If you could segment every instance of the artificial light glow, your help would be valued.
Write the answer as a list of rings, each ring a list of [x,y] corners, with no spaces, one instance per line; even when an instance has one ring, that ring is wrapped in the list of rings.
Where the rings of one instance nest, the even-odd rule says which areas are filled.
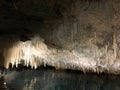
[[[22,61],[20,60],[24,60],[24,64],[28,66],[29,64],[33,67],[37,68],[38,61],[37,58],[45,59],[47,55],[45,55],[49,53],[49,52],[46,45],[41,42],[40,37],[38,41],[38,38],[37,38],[36,38],[31,41],[22,42],[20,41],[16,43],[18,44],[16,44],[12,47],[7,50],[9,52],[5,52],[6,57],[5,60],[6,58],[5,63],[5,67],[6,65],[7,69],[10,62],[13,64],[17,64],[16,65]],[[37,39],[37,41],[35,40]]]
[[[4,82],[4,85],[6,85],[6,82]]]

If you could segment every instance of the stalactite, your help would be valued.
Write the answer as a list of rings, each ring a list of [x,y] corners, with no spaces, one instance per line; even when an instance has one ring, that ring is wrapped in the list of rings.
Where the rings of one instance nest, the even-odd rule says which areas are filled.
[[[113,32],[113,49],[114,59],[113,57],[114,62],[112,63],[114,63],[117,57],[117,43],[116,36],[116,32]]]
[[[97,40],[96,31],[95,33],[94,31],[94,42],[96,46]],[[97,59],[97,46],[94,47],[95,51],[94,54],[95,59]]]
[[[108,45],[105,45],[105,58],[107,59],[105,59],[108,64]]]

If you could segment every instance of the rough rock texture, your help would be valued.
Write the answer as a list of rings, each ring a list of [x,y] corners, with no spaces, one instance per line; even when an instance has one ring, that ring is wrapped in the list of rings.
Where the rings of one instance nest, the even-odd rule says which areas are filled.
[[[3,50],[4,54],[5,62],[8,65],[9,62],[15,61],[19,62],[21,58],[22,59],[26,59],[26,65],[30,61],[31,63],[35,62],[33,66],[38,66],[38,62],[54,66],[58,69],[75,69],[85,71],[83,72],[89,71],[101,73],[102,72],[120,74],[120,38],[120,1],[118,0],[62,0],[12,0],[14,1],[6,0],[1,0],[2,4],[0,6],[3,8],[1,13],[0,18],[2,21],[0,25],[1,31],[3,36],[5,37],[6,33],[13,34],[18,38],[22,35],[29,36],[32,32],[33,36],[30,41],[22,42],[18,40],[15,43],[19,42],[19,44],[11,45],[13,47],[6,48]],[[24,54],[28,53],[26,48],[30,47],[35,49],[38,54],[34,53],[33,49],[29,49],[30,52],[33,52],[32,54]],[[23,51],[23,45],[26,46]],[[23,54],[19,54],[19,52],[23,52]],[[40,49],[42,53],[40,56]],[[18,53],[17,55],[12,52]],[[4,31],[5,35],[3,35]],[[28,59],[32,59],[31,61]],[[29,34],[26,33],[29,32]]]

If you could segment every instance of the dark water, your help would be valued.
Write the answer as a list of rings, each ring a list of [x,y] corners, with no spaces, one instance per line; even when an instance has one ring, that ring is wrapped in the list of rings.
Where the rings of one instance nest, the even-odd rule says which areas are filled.
[[[6,77],[7,86],[8,86],[10,90],[120,90],[120,78],[119,76],[109,75],[104,75],[86,74],[86,75],[81,73],[77,73],[61,71],[51,70],[41,70],[37,71],[31,70],[24,70],[26,71],[16,72],[10,72]]]

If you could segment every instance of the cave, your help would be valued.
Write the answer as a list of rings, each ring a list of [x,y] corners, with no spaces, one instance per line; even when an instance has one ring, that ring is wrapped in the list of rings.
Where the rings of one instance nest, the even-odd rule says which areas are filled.
[[[46,73],[46,68],[51,70],[51,69],[56,71],[54,74],[59,76],[59,73],[56,73],[57,71],[75,73],[85,73],[83,74],[89,73],[97,75],[120,75],[120,0],[0,0],[0,67],[4,66],[8,71],[11,65],[12,69],[15,65],[16,69],[18,67],[17,71],[21,71],[20,67],[25,69],[41,70],[45,70],[44,73]],[[58,88],[56,89],[51,89],[47,87],[42,90],[63,90]],[[116,90],[120,89],[120,87],[116,88]],[[91,76],[86,77],[91,79]],[[74,90],[80,90],[78,89],[71,89]],[[34,90],[39,90],[37,89],[31,89]],[[31,74],[28,70],[27,72]],[[92,88],[89,90],[94,90]],[[15,90],[19,90],[18,88]],[[110,88],[107,90],[111,90]],[[99,90],[101,89],[94,89]],[[81,76],[82,77],[85,75]],[[34,83],[34,78],[33,81]],[[19,89],[22,90],[24,89]]]

